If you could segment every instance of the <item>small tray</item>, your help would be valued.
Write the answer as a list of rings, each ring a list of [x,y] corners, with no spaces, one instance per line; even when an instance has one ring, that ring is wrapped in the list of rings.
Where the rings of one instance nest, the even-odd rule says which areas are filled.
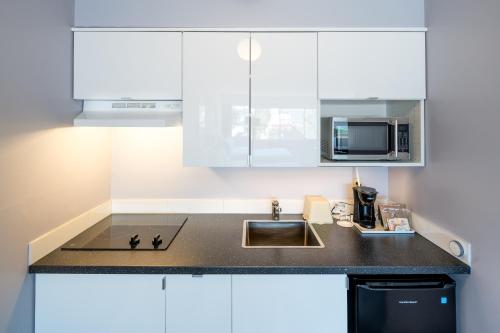
[[[406,235],[415,233],[416,232],[412,229],[409,231],[394,231],[386,230],[381,226],[379,221],[377,221],[376,224],[375,228],[371,229],[365,228],[361,226],[357,223],[353,223],[356,228],[360,233],[365,234],[369,234],[373,235],[375,234],[382,235],[397,234],[401,235],[402,234],[406,234]]]

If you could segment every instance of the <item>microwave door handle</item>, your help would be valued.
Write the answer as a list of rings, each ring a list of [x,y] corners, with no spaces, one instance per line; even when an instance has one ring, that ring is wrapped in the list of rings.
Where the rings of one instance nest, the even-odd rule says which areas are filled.
[[[398,144],[399,144],[398,131],[398,121],[396,118],[395,122],[394,131],[395,131],[394,135],[394,139],[395,155],[396,161],[398,158],[398,153],[399,149]]]

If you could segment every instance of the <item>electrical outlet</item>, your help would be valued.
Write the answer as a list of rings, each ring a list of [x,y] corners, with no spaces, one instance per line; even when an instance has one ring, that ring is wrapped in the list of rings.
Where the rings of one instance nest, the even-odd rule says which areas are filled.
[[[359,171],[357,167],[353,167],[352,170],[352,179],[351,183],[352,187],[361,186],[360,176],[359,175]]]

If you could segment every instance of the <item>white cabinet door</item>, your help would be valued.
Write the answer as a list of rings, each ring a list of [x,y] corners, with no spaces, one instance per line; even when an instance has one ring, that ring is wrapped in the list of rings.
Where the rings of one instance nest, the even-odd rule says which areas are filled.
[[[136,99],[141,100],[182,100],[181,90],[182,58],[182,34],[178,32],[74,32],[74,99],[99,100]]]
[[[249,74],[250,69],[248,40],[249,33],[192,32],[184,33],[183,50],[184,59],[183,64],[183,154],[185,166],[234,167],[248,166],[249,146]]]
[[[203,332],[226,333],[231,333],[231,275],[205,275],[201,276],[183,275],[169,275],[166,279],[166,333],[196,333]]]
[[[251,131],[251,166],[316,166],[318,161],[317,106],[317,33],[253,33],[251,39],[252,58],[251,71],[251,106],[252,110]]]
[[[425,72],[425,32],[320,32],[318,37],[319,81],[319,99],[364,99],[368,98],[391,99],[425,99],[426,95]]]
[[[35,316],[35,333],[135,333],[139,332],[158,333],[165,333],[165,292],[162,287],[163,276],[157,275],[128,275],[114,274],[110,275],[50,274],[36,274]]]
[[[233,333],[301,333],[305,332],[316,333],[347,333],[347,291],[345,285],[345,275],[233,275]]]

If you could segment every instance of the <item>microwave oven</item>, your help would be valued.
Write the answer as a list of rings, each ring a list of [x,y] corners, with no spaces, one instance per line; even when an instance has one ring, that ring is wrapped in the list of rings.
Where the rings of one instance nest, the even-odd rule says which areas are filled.
[[[385,118],[366,118],[344,117],[321,117],[321,154],[325,159],[342,161],[343,160],[370,161],[374,160],[397,161],[405,161],[410,160],[410,123],[408,118],[389,117]]]

